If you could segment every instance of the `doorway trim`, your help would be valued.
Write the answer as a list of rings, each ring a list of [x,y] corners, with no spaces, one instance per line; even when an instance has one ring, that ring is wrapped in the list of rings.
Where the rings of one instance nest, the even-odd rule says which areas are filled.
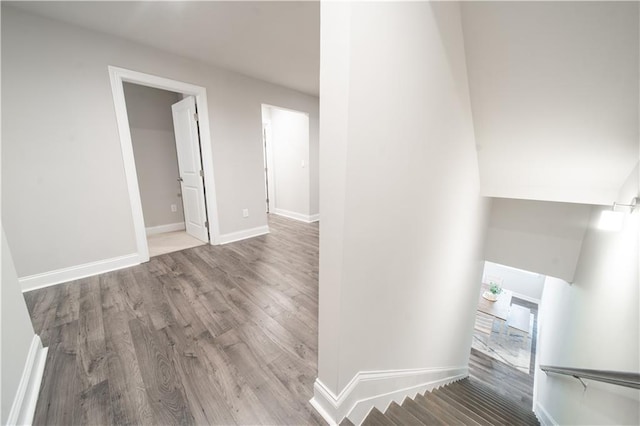
[[[113,66],[108,66],[112,92],[121,147],[127,186],[131,208],[138,255],[141,263],[149,261],[149,254],[141,200],[135,163],[131,135],[126,106],[123,83],[126,82],[195,96],[199,119],[200,137],[205,189],[205,198],[207,205],[207,219],[210,225],[210,245],[219,244],[220,236],[214,176],[213,155],[206,88],[199,86],[175,80]]]

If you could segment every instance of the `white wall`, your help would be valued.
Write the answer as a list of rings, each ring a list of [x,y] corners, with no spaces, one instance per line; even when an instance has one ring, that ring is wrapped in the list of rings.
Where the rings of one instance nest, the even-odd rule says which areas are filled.
[[[269,142],[271,154],[270,160],[273,193],[269,195],[276,213],[293,214],[308,218],[310,214],[310,181],[309,158],[309,117],[303,113],[271,107],[263,107],[263,121],[269,124]]]
[[[317,144],[318,98],[102,34],[23,13],[2,4],[2,132],[3,218],[8,240],[12,247],[17,273],[21,277],[137,252],[107,65],[113,65],[207,87],[208,94],[220,231],[225,234],[266,225],[261,127],[261,103],[267,103],[310,113],[311,144]],[[243,219],[241,211],[249,208],[250,216]]]
[[[4,230],[2,230],[2,243],[0,255],[2,259],[2,279],[0,287],[2,336],[1,341],[1,409],[0,422],[5,425],[18,389],[32,341],[35,335],[25,301],[22,295],[9,247],[5,238]]]
[[[481,199],[467,84],[458,4],[446,3],[323,3],[321,25],[321,154],[320,291],[319,331],[319,381],[337,396],[357,373],[363,371],[466,366],[470,350],[472,326],[482,268],[482,245],[488,201]]]
[[[478,148],[482,193],[487,196],[596,204],[610,204],[638,158],[639,123],[639,2],[560,2],[556,1],[478,2],[462,2],[464,36],[475,131]]]
[[[597,230],[597,222],[604,207],[593,207],[590,225],[585,237],[573,285],[552,277],[547,278],[541,305],[537,363],[591,369],[640,372],[640,288],[639,265],[640,211],[626,217],[624,228],[618,232]],[[588,388],[585,393],[581,384],[576,379],[551,374],[547,375],[536,370],[536,398],[539,405],[559,424],[640,424],[640,391],[588,380]],[[640,192],[637,169],[630,177],[617,200],[626,204]]]
[[[540,301],[544,287],[545,277],[544,275],[527,271],[490,262],[485,262],[483,273],[483,283],[489,283],[491,279],[498,278],[503,288],[512,291],[516,297],[519,297],[536,303]]]
[[[134,84],[124,83],[124,91],[136,168],[145,224],[146,228],[184,222],[182,199],[178,194],[180,194],[179,173],[171,105],[183,99],[181,94]],[[176,204],[176,212],[171,211],[171,204]]]
[[[591,206],[578,204],[496,198],[493,200],[486,242],[486,260],[497,263],[547,275],[558,277],[568,281],[572,281],[580,251],[582,241],[590,216]]]

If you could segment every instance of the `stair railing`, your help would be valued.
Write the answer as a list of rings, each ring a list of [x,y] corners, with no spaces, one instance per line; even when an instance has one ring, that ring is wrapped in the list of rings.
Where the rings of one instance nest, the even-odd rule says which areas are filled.
[[[546,373],[553,373],[567,375],[571,376],[579,380],[586,390],[587,386],[582,379],[588,379],[636,389],[640,389],[640,373],[627,372],[603,370],[585,369],[574,368],[545,365],[540,365],[540,369]]]

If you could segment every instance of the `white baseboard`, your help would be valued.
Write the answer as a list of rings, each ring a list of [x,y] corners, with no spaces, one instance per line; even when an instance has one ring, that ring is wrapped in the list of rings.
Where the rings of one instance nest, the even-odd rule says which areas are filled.
[[[219,244],[225,244],[242,240],[262,235],[269,233],[269,227],[265,225],[266,226],[262,226],[244,230],[225,234],[220,235],[219,240]]]
[[[381,371],[359,372],[337,396],[317,378],[314,384],[314,396],[310,402],[319,414],[331,425],[337,425],[346,417],[356,425],[360,424],[374,407],[384,412],[392,401],[401,404],[406,397],[414,398],[417,393],[423,393],[438,387],[464,378],[468,376],[468,366],[460,367]]]
[[[554,426],[559,424],[548,412],[539,402],[535,402],[534,407],[534,412],[540,422],[541,426]]]
[[[281,209],[275,208],[272,213],[281,216],[300,221],[307,223],[311,223],[319,220],[319,214],[309,215],[299,213]]]
[[[172,232],[186,230],[185,222],[177,222],[179,223],[174,223],[162,225],[151,227],[146,227],[146,235],[152,235],[162,233]]]
[[[103,260],[47,272],[19,278],[19,282],[23,292],[25,292],[87,277],[140,264],[139,257],[137,253],[127,255]]]
[[[48,348],[43,348],[39,335],[34,335],[25,364],[22,375],[7,421],[7,425],[31,425],[32,423],[44,370]]]

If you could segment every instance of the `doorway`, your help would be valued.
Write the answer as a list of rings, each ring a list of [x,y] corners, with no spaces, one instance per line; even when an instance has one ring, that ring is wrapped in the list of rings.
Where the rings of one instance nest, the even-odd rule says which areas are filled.
[[[188,96],[178,93],[131,83],[124,83],[124,91],[138,181],[150,257],[201,245],[209,242],[208,230],[203,224],[206,220],[202,177],[198,174],[201,169],[200,152],[200,144],[197,135],[197,123],[193,118],[195,111],[195,102],[193,96]],[[192,147],[197,148],[196,156],[192,152]],[[192,200],[193,195],[201,197]]]
[[[182,209],[186,233],[204,243],[218,244],[219,232],[213,172],[212,154],[207,101],[205,88],[177,81],[114,67],[109,67],[126,177],[131,205],[139,262],[149,261],[149,246],[141,193],[141,187],[138,177],[132,139],[132,129],[130,124],[124,87],[126,83],[172,92],[183,99],[171,105],[179,175],[175,178],[180,190],[176,190],[182,201],[169,204],[172,213],[179,215],[179,205]]]
[[[262,129],[264,160],[265,208],[267,213],[279,215],[309,223],[315,220],[310,216],[310,183],[309,160],[309,115],[304,112],[263,104],[262,109]]]

